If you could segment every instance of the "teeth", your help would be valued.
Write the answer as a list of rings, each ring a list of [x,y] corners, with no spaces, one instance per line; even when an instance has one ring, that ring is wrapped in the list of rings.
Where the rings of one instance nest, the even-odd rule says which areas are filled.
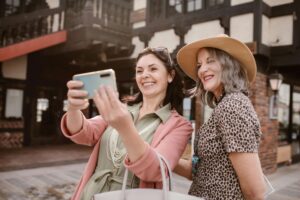
[[[143,83],[143,86],[150,86],[154,85],[154,83]]]
[[[214,76],[210,75],[209,76],[205,76],[204,79],[205,81],[208,80]]]

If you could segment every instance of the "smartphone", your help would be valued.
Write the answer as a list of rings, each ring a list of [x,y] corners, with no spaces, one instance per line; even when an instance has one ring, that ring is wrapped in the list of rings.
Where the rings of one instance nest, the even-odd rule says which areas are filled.
[[[103,70],[85,73],[79,74],[77,74],[73,76],[73,80],[77,80],[82,81],[84,85],[83,86],[81,89],[87,91],[88,93],[88,99],[92,99],[94,95],[94,90],[96,90],[98,89],[100,85],[108,85],[112,87],[115,91],[117,91],[117,87],[115,73],[113,69],[106,69],[108,70]]]

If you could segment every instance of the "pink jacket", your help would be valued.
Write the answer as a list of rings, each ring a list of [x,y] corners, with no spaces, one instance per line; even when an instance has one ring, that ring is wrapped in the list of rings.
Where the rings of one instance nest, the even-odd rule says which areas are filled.
[[[140,188],[161,188],[161,178],[159,164],[154,150],[156,151],[166,158],[169,162],[171,169],[174,169],[184,150],[193,130],[191,124],[184,118],[175,111],[172,111],[170,118],[165,123],[161,123],[153,135],[153,139],[151,145],[147,145],[147,149],[144,155],[138,160],[133,163],[130,162],[127,157],[125,158],[124,165],[140,179]],[[84,172],[72,198],[72,200],[78,200],[85,185],[94,172],[97,163],[101,137],[108,124],[99,116],[89,119],[84,118],[83,127],[81,131],[71,136],[66,128],[66,115],[64,115],[61,122],[61,128],[64,135],[76,143],[85,145],[94,146],[93,150],[86,166]]]

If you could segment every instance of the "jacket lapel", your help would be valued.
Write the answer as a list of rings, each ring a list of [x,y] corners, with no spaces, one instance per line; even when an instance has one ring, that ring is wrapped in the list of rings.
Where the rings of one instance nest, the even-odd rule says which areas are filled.
[[[170,133],[170,128],[171,130],[173,126],[174,127],[175,122],[176,124],[178,113],[176,111],[172,111],[170,118],[169,118],[165,124],[161,123],[156,130],[153,136],[153,140],[152,141],[151,146],[155,148],[168,133]]]

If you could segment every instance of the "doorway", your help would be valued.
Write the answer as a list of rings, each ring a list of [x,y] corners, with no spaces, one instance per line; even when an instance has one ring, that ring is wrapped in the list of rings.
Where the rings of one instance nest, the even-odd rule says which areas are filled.
[[[38,87],[33,90],[31,101],[31,117],[29,121],[30,125],[30,140],[32,145],[53,144],[63,143],[66,141],[62,135],[60,128],[60,120],[63,114],[63,102],[62,93],[61,89],[57,88],[49,87]]]

